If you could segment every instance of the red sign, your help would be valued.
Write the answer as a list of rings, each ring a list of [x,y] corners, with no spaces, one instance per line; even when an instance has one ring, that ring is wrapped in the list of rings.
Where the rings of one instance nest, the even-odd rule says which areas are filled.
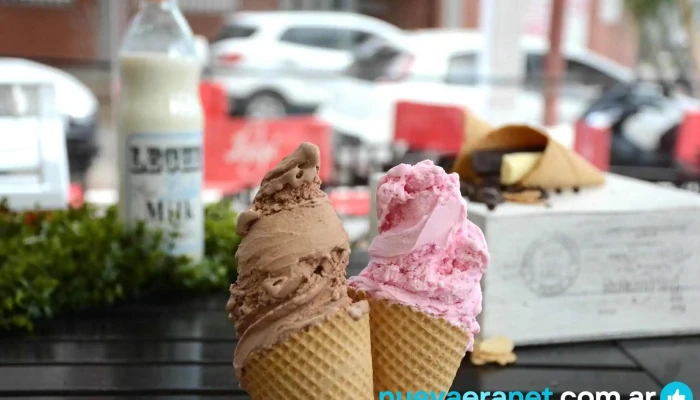
[[[218,189],[225,193],[232,193],[259,185],[265,174],[282,160],[286,156],[290,154],[303,142],[312,142],[320,148],[322,157],[320,174],[322,181],[330,178],[333,166],[332,155],[331,132],[328,126],[311,117],[290,118],[272,121],[233,119],[226,116],[217,117],[207,116],[204,141],[204,173],[205,187]]]
[[[77,208],[82,206],[84,202],[84,191],[82,186],[78,183],[71,183],[69,186],[69,205],[72,207]]]
[[[462,108],[454,106],[423,104],[408,102],[398,102],[396,107],[394,141],[404,141],[412,150],[430,150],[450,154],[458,154],[464,139],[466,111]]]
[[[227,94],[223,88],[216,84],[208,82],[202,82],[200,85],[200,96],[204,113],[205,113],[206,117],[213,116],[218,116],[227,115],[229,106]]]
[[[334,208],[339,214],[349,216],[365,216],[369,215],[371,207],[371,194],[369,188],[363,187],[365,188],[337,188],[328,192],[328,196]]]
[[[229,194],[259,185],[265,174],[285,157],[290,154],[303,142],[315,143],[321,150],[321,180],[329,180],[333,166],[331,129],[326,125],[312,117],[287,118],[273,121],[251,120],[228,117],[228,99],[224,90],[216,84],[204,82],[199,86],[205,117],[204,148],[204,188],[218,190],[223,194]]]
[[[574,150],[596,167],[603,171],[609,170],[610,163],[611,141],[611,131],[610,127],[601,125],[597,126],[592,125],[583,120],[578,120],[575,126],[575,135]]]
[[[677,159],[687,167],[693,169],[700,168],[700,111],[696,110],[691,110],[686,112],[683,120],[679,128],[675,151]]]

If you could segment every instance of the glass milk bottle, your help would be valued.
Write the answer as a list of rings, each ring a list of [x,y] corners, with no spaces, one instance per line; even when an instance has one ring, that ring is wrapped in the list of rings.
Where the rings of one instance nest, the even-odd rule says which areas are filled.
[[[197,59],[193,34],[175,0],[141,0],[140,10],[131,23],[119,53],[119,70],[120,80],[117,119],[119,138],[120,185],[119,213],[128,225],[136,221],[144,221],[149,228],[161,229],[167,236],[176,233],[173,254],[190,256],[195,261],[202,259],[204,243],[204,213],[201,198],[203,179],[203,114],[199,93],[200,63]]]

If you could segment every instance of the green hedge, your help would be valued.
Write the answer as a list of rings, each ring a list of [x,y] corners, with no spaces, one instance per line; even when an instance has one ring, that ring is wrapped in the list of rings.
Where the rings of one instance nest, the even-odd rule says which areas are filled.
[[[158,233],[149,231],[141,225],[129,229],[121,223],[113,207],[101,213],[91,206],[48,212],[42,211],[14,213],[9,210],[6,201],[0,203],[0,330],[32,330],[34,321],[51,317],[59,313],[88,309],[112,304],[117,301],[137,299],[149,295],[159,295],[171,292],[200,292],[226,288],[236,277],[235,253],[240,240],[235,231],[236,215],[227,201],[208,206],[206,210],[206,256],[204,262],[194,265],[185,258],[168,256],[163,250],[169,245],[169,239]]]

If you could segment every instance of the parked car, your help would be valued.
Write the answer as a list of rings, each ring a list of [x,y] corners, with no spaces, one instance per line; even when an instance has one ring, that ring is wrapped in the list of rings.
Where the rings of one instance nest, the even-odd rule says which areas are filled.
[[[96,141],[99,105],[96,97],[89,88],[72,75],[59,69],[25,59],[15,58],[0,58],[0,76],[4,82],[31,83],[49,83],[53,85],[56,97],[57,112],[62,116],[65,124],[65,131],[71,176],[79,179],[87,171],[98,151],[98,146]],[[11,99],[3,99],[4,102],[14,101]],[[6,140],[12,140],[12,136],[8,135]]]
[[[390,39],[403,33],[400,29],[386,22],[367,16],[346,12],[282,11],[264,12],[239,12],[230,17],[211,46],[211,69],[212,79],[226,89],[231,100],[232,113],[249,117],[268,118],[282,117],[291,113],[311,112],[329,98],[328,83],[338,77],[352,61],[352,51],[359,45],[378,37]]]
[[[478,58],[485,45],[482,35],[476,31],[427,30],[410,33],[396,41],[376,40],[367,43],[356,51],[354,61],[334,87],[334,96],[318,110],[317,115],[333,127],[337,143],[361,143],[377,146],[391,144],[393,137],[395,104],[401,100],[432,104],[456,105],[475,110],[481,109],[484,97],[478,74]],[[629,82],[633,77],[631,71],[605,58],[585,50],[566,50],[563,54],[566,60],[566,69],[559,104],[559,121],[572,123],[582,114],[591,100],[600,92],[621,82]],[[543,115],[544,101],[543,95],[544,85],[541,72],[548,45],[544,39],[526,36],[521,40],[526,59],[526,77],[515,108],[491,109],[492,114],[489,122],[497,124],[511,122],[540,124]],[[506,81],[502,84],[519,85],[523,83]]]

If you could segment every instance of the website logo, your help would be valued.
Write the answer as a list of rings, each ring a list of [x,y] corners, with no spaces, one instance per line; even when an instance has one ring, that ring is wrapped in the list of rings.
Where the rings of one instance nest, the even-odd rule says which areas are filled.
[[[692,391],[689,386],[681,382],[674,381],[668,384],[662,389],[660,396],[660,400],[693,400],[693,395]]]

